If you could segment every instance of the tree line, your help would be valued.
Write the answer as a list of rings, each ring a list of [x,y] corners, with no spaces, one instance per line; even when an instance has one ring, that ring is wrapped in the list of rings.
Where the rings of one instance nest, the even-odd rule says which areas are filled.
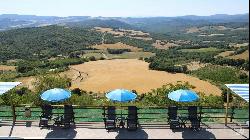
[[[187,103],[176,102],[171,100],[167,98],[167,94],[173,91],[180,89],[189,89],[191,90],[196,87],[191,85],[187,82],[178,82],[164,85],[160,88],[154,89],[147,93],[137,93],[134,89],[133,92],[137,94],[137,99],[133,102],[123,104],[128,105],[135,105],[140,107],[149,106],[166,106],[175,105],[179,106],[192,105],[201,106],[220,107],[224,107],[224,95],[222,92],[221,96],[213,95],[212,93],[209,95],[205,95],[204,93],[198,92],[200,98],[197,102]],[[29,104],[33,106],[39,106],[48,102],[41,100],[40,96],[43,92],[49,89],[58,88],[62,88],[67,89],[71,86],[71,81],[68,77],[56,75],[42,75],[38,76],[33,84],[34,88],[34,91],[32,91],[26,87],[22,87],[11,90],[8,94],[4,94],[0,96],[0,105],[10,105],[11,103],[10,96],[12,96],[12,103],[15,105],[25,104]],[[107,98],[100,93],[88,92],[77,88],[71,90],[72,96],[64,102],[56,103],[54,104],[72,104],[84,106],[92,105],[96,106],[109,105],[115,105],[119,106],[120,104],[114,103],[105,99]],[[245,103],[242,99],[234,98],[231,94],[230,98],[230,102],[235,100]]]

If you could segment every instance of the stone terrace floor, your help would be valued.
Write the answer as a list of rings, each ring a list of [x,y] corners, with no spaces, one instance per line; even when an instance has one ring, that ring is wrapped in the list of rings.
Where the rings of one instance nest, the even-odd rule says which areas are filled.
[[[118,128],[114,131],[108,132],[104,129],[104,124],[102,123],[89,122],[81,123],[77,123],[75,127],[73,126],[69,129],[65,129],[56,127],[52,127],[49,129],[40,129],[38,126],[38,121],[34,122],[18,122],[14,125],[8,122],[2,122],[0,128],[0,139],[12,138],[27,139],[61,138],[74,139],[223,139],[249,139],[249,128],[243,127],[243,126],[232,123],[227,126],[223,124],[201,124],[201,131],[194,131],[188,128],[184,129],[180,129],[173,132],[169,127],[169,125],[161,123],[141,124],[137,131],[127,131],[126,129]]]

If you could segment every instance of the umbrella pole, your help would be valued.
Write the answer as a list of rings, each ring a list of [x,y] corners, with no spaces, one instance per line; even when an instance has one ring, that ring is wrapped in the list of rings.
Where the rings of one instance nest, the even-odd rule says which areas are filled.
[[[227,121],[228,117],[228,113],[229,99],[229,89],[227,89],[227,99],[226,108],[226,112],[225,116],[226,114],[225,119],[225,126],[227,126],[228,119]]]
[[[15,123],[16,119],[15,108],[13,104],[13,102],[12,93],[10,96],[11,105],[13,118],[13,125]]]
[[[122,117],[122,106],[120,102],[121,115],[121,119]]]

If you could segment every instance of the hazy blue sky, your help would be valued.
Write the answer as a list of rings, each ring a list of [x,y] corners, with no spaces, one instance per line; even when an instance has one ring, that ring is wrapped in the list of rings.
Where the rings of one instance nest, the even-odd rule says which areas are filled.
[[[0,0],[0,14],[28,14],[44,16],[105,16],[103,17],[112,16],[120,16],[124,17],[131,16],[135,17],[142,16],[171,16],[194,15],[200,15],[225,14],[240,14],[249,12],[249,0]]]

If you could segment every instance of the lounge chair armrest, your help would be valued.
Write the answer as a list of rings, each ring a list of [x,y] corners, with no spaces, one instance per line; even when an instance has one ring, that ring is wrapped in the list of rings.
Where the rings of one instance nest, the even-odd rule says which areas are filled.
[[[116,119],[113,119],[111,120],[107,118],[103,118],[103,119],[106,123],[108,121],[112,121],[116,122]]]
[[[106,120],[106,122],[115,122],[115,120]]]
[[[116,120],[106,120],[105,122],[105,126],[107,124],[116,124]]]

